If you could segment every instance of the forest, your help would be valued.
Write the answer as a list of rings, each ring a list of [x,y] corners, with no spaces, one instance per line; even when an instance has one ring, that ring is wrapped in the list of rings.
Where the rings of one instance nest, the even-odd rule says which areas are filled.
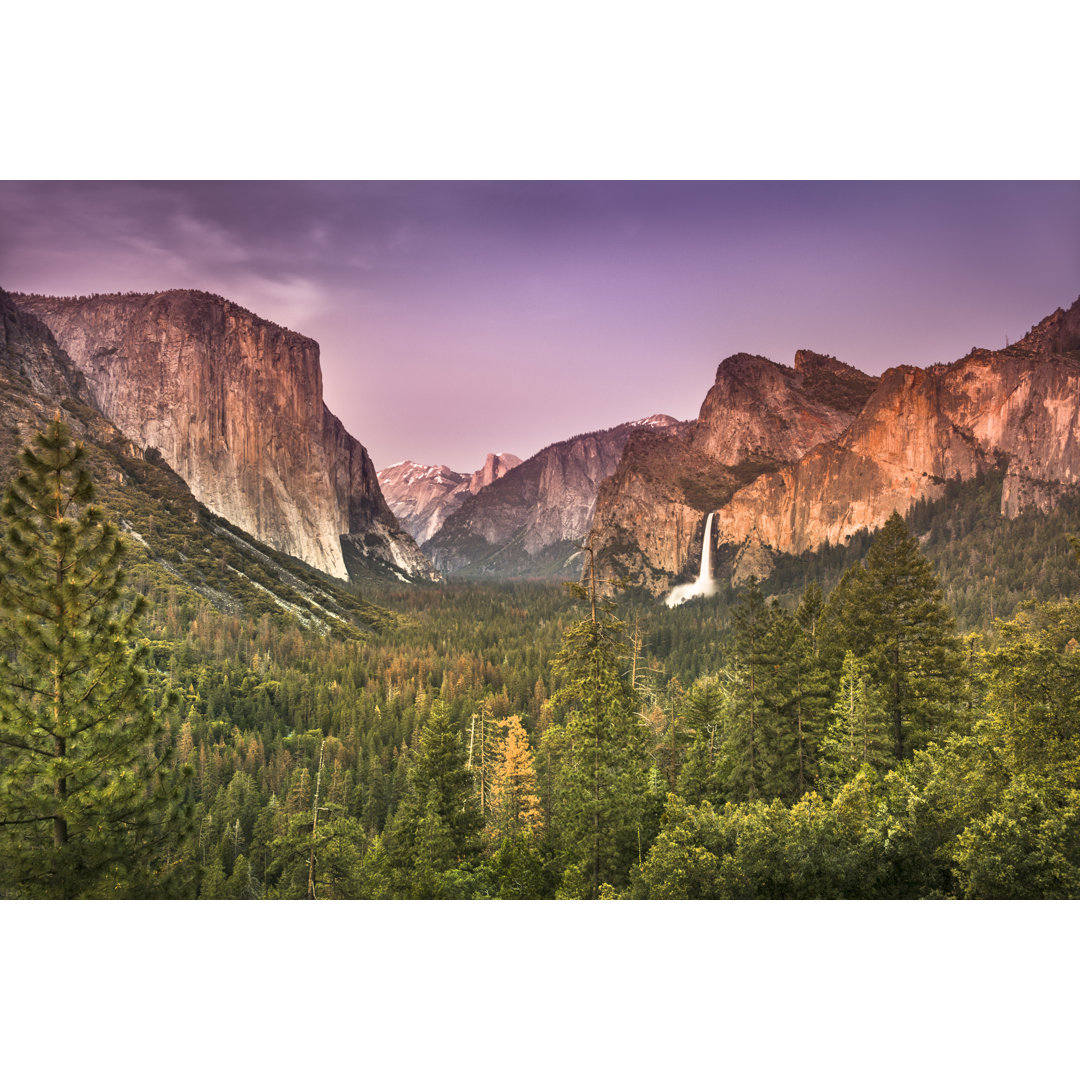
[[[353,899],[757,899],[1071,898],[1080,895],[1080,570],[1072,534],[1080,531],[1080,504],[1067,501],[1050,517],[1031,512],[1009,522],[996,513],[1000,476],[953,485],[941,503],[920,505],[846,547],[780,560],[773,576],[670,611],[649,596],[621,591],[611,601],[578,585],[452,583],[432,586],[366,585],[355,604],[370,615],[366,629],[311,624],[274,605],[230,612],[160,572],[94,503],[93,485],[63,424],[53,424],[34,444],[3,500],[0,558],[0,895],[10,898]]]

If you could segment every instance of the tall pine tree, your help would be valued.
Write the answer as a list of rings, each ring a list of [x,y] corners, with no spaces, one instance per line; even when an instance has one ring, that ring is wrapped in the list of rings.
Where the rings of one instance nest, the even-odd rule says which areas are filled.
[[[481,818],[460,735],[452,721],[449,705],[437,700],[420,734],[416,756],[408,772],[406,790],[396,814],[384,834],[388,863],[394,874],[397,895],[402,898],[431,899],[446,896],[447,874],[467,867],[471,858],[479,854]]]
[[[22,470],[0,502],[3,532],[0,556],[0,870],[7,895],[66,898],[108,895],[154,895],[165,888],[169,837],[175,814],[170,778],[152,749],[160,728],[143,669],[145,647],[133,645],[145,601],[122,592],[121,542],[116,529],[92,503],[95,494],[82,446],[72,443],[68,427],[57,418],[20,456]]]
[[[868,660],[872,681],[882,696],[890,720],[894,757],[899,762],[932,740],[942,738],[955,726],[962,692],[962,656],[954,622],[933,569],[899,515],[894,513],[877,535],[862,566],[845,582],[847,593],[841,617],[835,625],[836,646]]]
[[[770,669],[768,648],[772,619],[755,576],[748,579],[745,593],[735,607],[733,615],[734,628],[731,671],[730,717],[726,728],[724,750],[729,796],[739,799],[760,797],[762,793],[764,736],[767,718],[766,687]]]
[[[650,762],[647,750],[647,734],[636,713],[637,698],[631,683],[623,623],[614,616],[612,606],[599,600],[595,591],[574,587],[573,592],[590,603],[590,616],[574,623],[563,635],[563,646],[552,666],[560,687],[552,698],[552,705],[563,721],[547,729],[543,746],[553,763],[549,779],[553,794],[548,808],[550,831],[564,858],[562,894],[597,899],[604,884],[620,889],[628,883],[629,871],[640,850],[642,822],[646,808]]]
[[[838,693],[821,748],[821,790],[831,798],[867,764],[882,773],[895,763],[895,746],[890,735],[890,719],[879,692],[870,682],[868,661],[856,658],[850,650],[845,656]]]

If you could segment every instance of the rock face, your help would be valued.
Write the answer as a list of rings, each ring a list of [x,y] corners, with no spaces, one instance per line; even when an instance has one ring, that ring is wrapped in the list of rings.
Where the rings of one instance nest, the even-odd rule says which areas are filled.
[[[83,461],[95,485],[94,502],[125,536],[124,564],[137,578],[145,567],[155,566],[154,579],[170,583],[179,607],[195,602],[241,618],[257,618],[275,608],[305,626],[346,637],[392,622],[395,617],[359,598],[352,589],[340,586],[264,545],[201,506],[178,475],[155,453],[146,453],[92,406],[87,384],[43,322],[16,307],[9,295],[0,290],[0,487],[5,487],[20,469],[18,452],[59,415],[86,453]]]
[[[878,529],[895,510],[904,513],[919,499],[940,497],[949,478],[970,479],[985,470],[1004,469],[1001,512],[1011,517],[1030,506],[1049,511],[1065,491],[1080,482],[1080,299],[1067,311],[1058,309],[1016,344],[997,352],[977,348],[957,362],[927,368],[897,367],[875,380],[829,358],[800,350],[792,370],[742,353],[723,362],[693,430],[670,439],[631,440],[613,477],[602,485],[590,540],[606,575],[620,574],[658,594],[699,566],[704,516],[714,510],[714,540],[733,549],[734,580],[769,572],[775,552],[801,553],[826,543],[841,544],[862,528]]]
[[[549,446],[491,483],[451,514],[439,531],[424,545],[424,551],[441,571],[479,576],[553,578],[577,575],[577,568],[568,571],[567,564],[588,532],[600,482],[614,471],[627,442],[634,433],[680,430],[686,425],[670,417],[657,415],[604,431],[584,434]]]
[[[797,351],[792,369],[763,358],[742,353],[726,358],[718,368],[715,382],[704,400],[693,436],[694,450],[724,465],[733,466],[754,458],[785,462],[795,460],[819,443],[831,439],[845,429],[874,388],[876,380],[832,358],[806,350]]]
[[[680,431],[632,437],[614,475],[601,486],[589,539],[605,579],[621,578],[659,594],[700,564],[705,515],[726,503],[741,486],[803,456],[811,447],[844,431],[875,388],[876,380],[826,355],[800,349],[791,368],[741,352],[722,361],[695,423]],[[761,567],[763,555],[755,548],[753,566]]]
[[[11,375],[22,376],[34,393],[57,400],[67,397],[84,398],[89,395],[85,380],[59,347],[48,327],[33,315],[16,307],[11,296],[0,289],[0,363]]]
[[[947,478],[971,479],[981,471],[1004,468],[1001,512],[1011,518],[1030,505],[1047,512],[1080,478],[1080,300],[1067,312],[1059,310],[1011,347],[995,352],[977,349],[955,363],[924,369],[902,367],[889,370],[857,419],[841,437],[817,447],[798,462],[762,478],[736,493],[716,514],[718,542],[740,542],[752,536],[776,551],[797,553],[815,548],[824,542],[842,543],[860,528],[879,528],[894,510],[904,513],[918,498],[939,498]]]
[[[340,579],[347,577],[345,546],[363,557],[378,559],[416,578],[437,576],[412,539],[401,530],[384,500],[369,455],[323,404],[318,343],[262,319],[224,299],[204,293],[182,290],[146,295],[113,295],[84,298],[14,297],[17,306],[44,321],[85,379],[94,405],[139,446],[156,448],[206,507],[270,545]]]
[[[489,453],[483,466],[471,474],[460,474],[443,465],[427,466],[410,461],[402,462],[377,472],[380,486],[389,506],[401,524],[419,544],[423,544],[435,534],[450,515],[469,498],[521,463],[521,459],[514,455]]]
[[[34,316],[19,309],[9,294],[0,289],[0,486],[7,483],[16,467],[16,455],[54,416],[62,401],[85,401],[89,394],[85,381],[58,344],[46,325]],[[85,434],[81,425],[76,425],[78,438]],[[96,417],[103,426],[108,423],[102,418]]]

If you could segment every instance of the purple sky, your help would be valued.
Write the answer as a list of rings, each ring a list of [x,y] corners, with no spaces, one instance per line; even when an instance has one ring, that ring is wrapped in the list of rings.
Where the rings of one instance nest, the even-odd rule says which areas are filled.
[[[974,345],[999,347],[1080,294],[1080,183],[582,183],[0,182],[0,288],[60,294],[192,287],[215,292],[320,341],[326,402],[382,467],[405,458],[472,471],[490,450],[530,455],[549,442],[657,412],[694,418],[723,356],[747,350],[789,365],[799,346],[829,353],[868,372],[956,359]]]

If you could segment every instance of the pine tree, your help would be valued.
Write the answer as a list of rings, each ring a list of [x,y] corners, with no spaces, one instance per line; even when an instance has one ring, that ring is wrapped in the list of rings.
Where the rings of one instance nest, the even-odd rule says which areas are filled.
[[[944,737],[954,726],[962,690],[961,675],[962,656],[953,618],[946,605],[932,565],[919,551],[918,544],[896,512],[876,536],[863,565],[854,576],[837,639],[846,648],[869,661],[874,682],[883,695],[891,722],[894,756],[899,762],[932,739]]]
[[[799,796],[804,795],[816,785],[819,767],[820,744],[827,725],[831,700],[829,678],[821,653],[819,639],[824,603],[822,592],[817,583],[812,583],[805,592],[794,615],[801,632],[795,635],[795,649],[791,667],[795,682],[796,710],[795,722],[800,742]]]
[[[861,563],[846,570],[825,601],[817,621],[816,651],[827,677],[830,691],[834,696],[838,685],[845,653],[852,648],[852,629],[857,616],[857,591],[863,568]]]
[[[465,865],[478,851],[481,819],[460,735],[452,723],[449,706],[437,700],[420,734],[415,757],[408,771],[406,790],[397,812],[384,833],[388,864],[393,872],[398,896],[422,899],[437,898],[441,893],[441,876]]]
[[[666,689],[667,700],[661,709],[659,701],[654,707],[654,712],[658,714],[659,726],[655,729],[653,755],[658,771],[663,778],[668,791],[675,791],[692,741],[692,732],[684,712],[686,696],[678,677],[673,676]]]
[[[687,720],[693,731],[692,741],[677,783],[678,794],[695,805],[703,800],[716,801],[721,797],[720,783],[717,770],[721,747],[724,712],[724,695],[719,678],[713,676],[699,678],[684,695],[684,708]]]
[[[551,703],[564,722],[552,725],[545,734],[544,749],[553,762],[550,779],[553,792],[548,819],[558,849],[565,860],[562,893],[597,899],[602,884],[621,887],[628,882],[629,870],[640,849],[640,831],[647,799],[649,767],[646,733],[636,714],[637,699],[629,678],[629,654],[625,644],[623,623],[614,616],[613,604],[600,601],[595,592],[575,587],[572,591],[590,604],[590,616],[572,624],[563,635],[563,647],[553,663],[553,672],[561,684]]]
[[[177,823],[171,779],[152,749],[160,727],[143,668],[146,646],[132,645],[146,601],[123,593],[122,545],[116,528],[93,503],[94,491],[82,446],[72,443],[68,427],[57,419],[19,456],[23,470],[6,491],[0,506],[4,532],[0,549],[0,869],[8,895],[55,897],[152,894],[164,888],[165,833]]]
[[[821,774],[822,790],[832,797],[867,764],[882,773],[895,762],[893,741],[890,736],[889,717],[879,692],[871,683],[868,662],[857,658],[850,650],[845,656],[838,693],[821,749]]]
[[[748,580],[745,592],[733,612],[734,631],[731,693],[729,699],[731,713],[726,732],[724,751],[726,761],[727,781],[730,792],[735,798],[760,797],[763,777],[763,744],[766,721],[766,704],[765,693],[769,658],[767,648],[771,618],[756,578],[752,575]]]
[[[762,798],[779,797],[794,803],[812,788],[816,777],[818,748],[827,709],[827,686],[822,669],[813,654],[811,641],[798,618],[781,611],[774,602],[770,609],[770,623],[764,646],[765,663],[761,676],[763,707],[760,724],[762,772]]]

